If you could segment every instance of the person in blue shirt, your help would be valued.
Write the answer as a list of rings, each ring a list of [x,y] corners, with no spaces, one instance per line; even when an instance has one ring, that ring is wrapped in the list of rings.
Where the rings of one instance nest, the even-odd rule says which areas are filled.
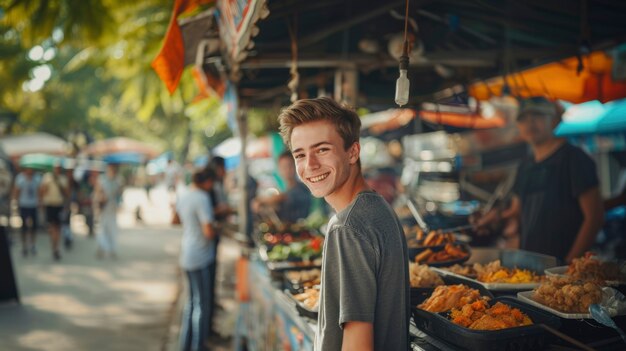
[[[187,279],[189,295],[183,311],[180,335],[180,350],[207,350],[206,342],[209,335],[212,304],[212,285],[215,280],[211,275],[216,273],[213,268],[216,259],[215,244],[217,232],[214,227],[214,211],[207,193],[212,189],[215,178],[215,173],[209,169],[195,172],[192,176],[192,182],[188,192],[184,193],[177,202],[177,210],[183,229],[183,235],[181,241],[180,266],[184,272]]]
[[[36,238],[35,233],[37,226],[37,211],[40,204],[39,193],[40,181],[40,177],[35,174],[33,169],[26,168],[21,173],[17,175],[14,185],[13,194],[13,198],[18,202],[19,213],[22,220],[22,253],[25,258],[29,254],[36,255]]]

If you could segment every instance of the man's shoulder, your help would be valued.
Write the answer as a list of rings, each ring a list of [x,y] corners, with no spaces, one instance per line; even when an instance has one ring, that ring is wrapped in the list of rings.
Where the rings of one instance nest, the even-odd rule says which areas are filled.
[[[359,194],[353,203],[346,209],[337,214],[336,226],[343,226],[351,228],[357,232],[370,232],[372,228],[376,228],[375,232],[379,232],[378,228],[385,231],[393,230],[397,221],[395,214],[389,205],[382,196],[374,192],[365,192]]]

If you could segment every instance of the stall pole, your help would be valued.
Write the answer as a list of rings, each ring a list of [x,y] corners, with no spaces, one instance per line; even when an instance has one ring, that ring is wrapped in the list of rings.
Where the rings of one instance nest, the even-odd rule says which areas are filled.
[[[248,222],[251,220],[250,215],[250,205],[248,199],[248,191],[247,187],[248,177],[248,165],[246,154],[247,142],[246,137],[248,133],[247,112],[247,108],[241,108],[238,112],[237,117],[238,137],[240,138],[241,146],[240,165],[239,163],[238,176],[239,181],[238,183],[240,194],[241,194],[238,206],[239,230],[240,233],[244,234],[248,241],[251,241],[251,227]]]

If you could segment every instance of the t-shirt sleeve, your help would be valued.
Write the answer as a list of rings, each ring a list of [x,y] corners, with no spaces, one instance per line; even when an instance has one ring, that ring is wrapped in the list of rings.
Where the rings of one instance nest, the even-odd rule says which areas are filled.
[[[339,297],[339,326],[343,329],[343,324],[351,321],[374,322],[377,293],[377,274],[378,256],[370,242],[350,228],[343,226],[334,229],[330,244],[337,257],[336,267],[329,267],[325,269],[337,269],[337,287],[330,287]]]
[[[577,198],[586,191],[594,187],[598,186],[599,183],[595,163],[585,152],[575,147],[571,154],[570,163],[571,186],[572,196]]]
[[[204,194],[200,194],[198,200],[198,205],[196,208],[196,214],[198,219],[200,223],[204,224],[209,223],[214,221],[213,210],[210,200],[208,195]]]

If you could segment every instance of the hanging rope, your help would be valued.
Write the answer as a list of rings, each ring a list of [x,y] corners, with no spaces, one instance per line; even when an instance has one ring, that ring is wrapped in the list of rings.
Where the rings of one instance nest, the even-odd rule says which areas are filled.
[[[292,60],[291,64],[290,71],[291,78],[287,85],[291,93],[290,100],[291,102],[295,102],[298,97],[299,76],[298,69],[298,52],[297,33],[296,35],[297,27],[297,14],[295,14],[293,27],[288,24],[288,30],[291,42],[291,48]]]

